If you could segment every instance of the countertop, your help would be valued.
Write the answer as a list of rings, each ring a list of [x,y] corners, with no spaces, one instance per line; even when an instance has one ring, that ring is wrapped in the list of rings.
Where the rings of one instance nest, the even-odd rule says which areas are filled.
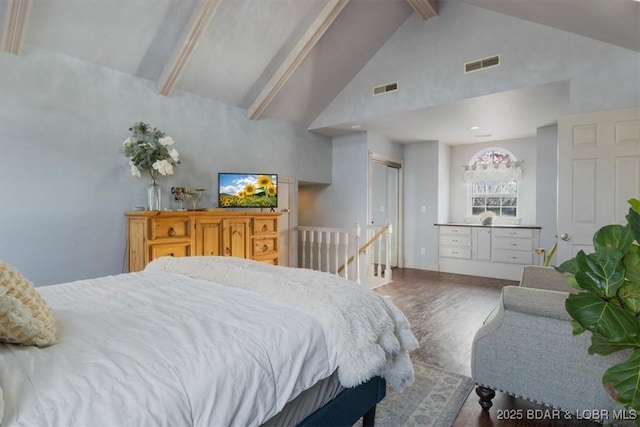
[[[533,229],[541,229],[541,227],[536,225],[516,224],[501,224],[483,225],[479,223],[455,223],[435,223],[434,226],[446,226],[469,227],[475,227],[498,228],[512,228]]]

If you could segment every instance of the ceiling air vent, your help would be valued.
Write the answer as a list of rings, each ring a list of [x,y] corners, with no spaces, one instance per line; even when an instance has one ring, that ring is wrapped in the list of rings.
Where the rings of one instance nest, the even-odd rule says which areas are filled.
[[[464,63],[465,74],[468,73],[500,65],[500,55],[489,57],[482,59],[470,62]]]
[[[375,96],[399,90],[398,89],[398,83],[396,82],[392,82],[394,83],[390,83],[376,87],[373,88],[373,95]]]

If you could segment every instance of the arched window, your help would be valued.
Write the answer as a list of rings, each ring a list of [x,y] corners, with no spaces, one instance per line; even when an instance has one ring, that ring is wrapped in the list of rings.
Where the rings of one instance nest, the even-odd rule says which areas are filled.
[[[517,160],[513,154],[506,150],[498,147],[492,147],[476,153],[465,167],[463,178],[470,185],[469,198],[470,214],[474,216],[480,215],[485,212],[492,212],[501,217],[518,217],[518,182],[522,175],[521,162]]]

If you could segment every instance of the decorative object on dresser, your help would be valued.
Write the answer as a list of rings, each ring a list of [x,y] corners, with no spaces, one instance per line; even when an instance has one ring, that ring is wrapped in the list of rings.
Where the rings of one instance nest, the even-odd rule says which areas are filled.
[[[132,175],[140,178],[143,171],[149,173],[152,181],[147,190],[148,203],[147,209],[157,211],[161,210],[161,187],[155,182],[159,175],[165,176],[173,174],[175,165],[180,163],[178,151],[174,148],[169,148],[174,144],[174,140],[163,132],[143,122],[135,123],[129,130],[133,134],[123,142],[124,154],[129,160]]]
[[[179,211],[186,210],[184,207],[184,202],[190,200],[192,201],[192,211],[198,210],[197,204],[202,195],[207,189],[205,188],[198,188],[192,189],[188,187],[171,187],[171,193],[174,197],[175,201],[180,203]]]
[[[162,256],[171,256],[180,257],[197,255],[204,256],[218,255],[252,259],[270,264],[279,264],[279,233],[278,222],[280,213],[270,212],[231,212],[221,210],[217,211],[129,211],[125,213],[127,217],[127,263],[129,272],[140,271],[150,262]]]
[[[512,280],[518,280],[522,273],[523,266],[533,264],[534,249],[539,246],[540,227],[532,225],[500,225],[484,226],[476,224],[454,223],[436,224],[439,228],[439,246],[438,269],[443,272],[481,276]]]

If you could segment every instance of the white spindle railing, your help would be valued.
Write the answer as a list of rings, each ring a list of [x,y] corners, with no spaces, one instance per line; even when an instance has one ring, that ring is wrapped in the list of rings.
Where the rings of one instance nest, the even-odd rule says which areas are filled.
[[[387,224],[383,226],[368,225],[367,229],[367,240],[368,244],[364,251],[367,253],[367,280],[375,284],[382,284],[392,282],[391,257],[391,244],[392,224]]]
[[[315,227],[298,227],[301,243],[300,247],[302,263],[301,267],[328,272],[348,278],[350,274],[355,276],[355,281],[360,283],[360,273],[359,254],[366,254],[367,262],[366,282],[373,287],[392,282],[391,256],[392,225],[376,226],[371,225],[367,227],[367,241],[359,248],[360,227],[357,223],[353,229],[346,229]],[[349,269],[349,265],[354,262],[353,268]]]
[[[360,226],[356,223],[355,227],[350,229],[344,228],[310,227],[306,227],[302,226],[297,228],[301,241],[300,249],[302,262],[300,267],[329,272],[338,275],[342,273],[345,278],[349,279],[349,269],[344,266],[348,266],[350,258],[355,258],[355,266],[352,271],[355,281],[360,283],[359,263],[357,254],[360,234]]]

